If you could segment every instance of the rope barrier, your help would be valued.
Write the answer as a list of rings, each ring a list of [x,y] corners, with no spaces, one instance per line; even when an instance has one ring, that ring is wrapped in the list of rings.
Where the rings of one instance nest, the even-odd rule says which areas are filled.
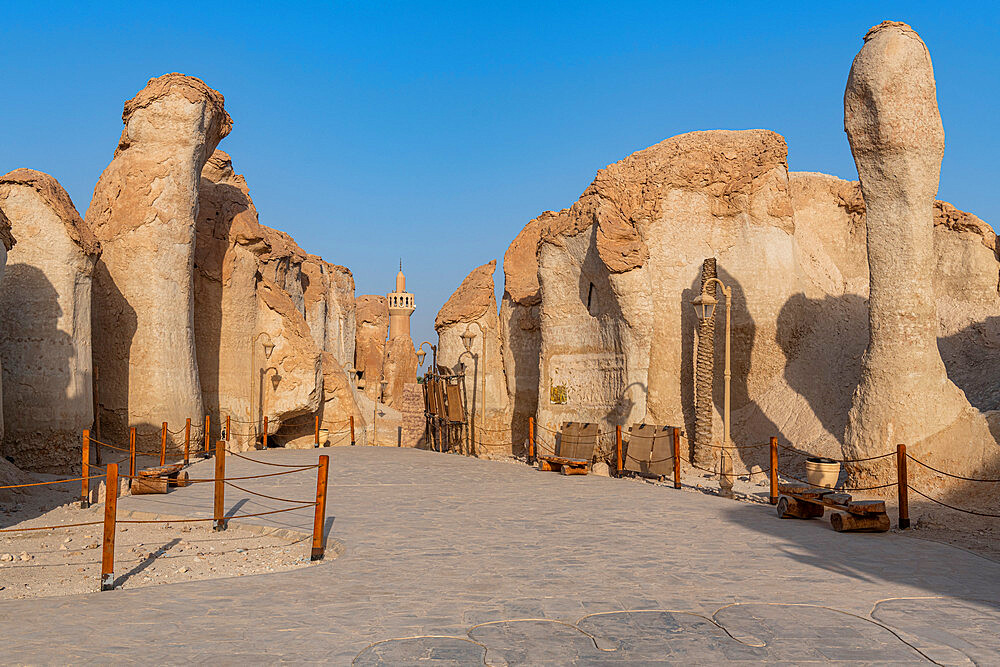
[[[0,532],[22,532],[44,530],[52,530],[62,528],[67,528],[83,526],[87,526],[103,524],[103,521],[94,521],[92,522],[85,522],[52,526],[51,526],[16,528],[0,529]]]
[[[267,466],[287,468],[301,468],[301,464],[282,464],[262,461],[250,458],[227,448],[225,453],[231,454],[241,459]],[[313,465],[309,468],[314,468],[318,466]]]
[[[907,487],[921,496],[937,504],[953,510],[973,515],[994,518],[1000,518],[1000,514],[987,513],[964,509],[956,507],[934,498],[920,491],[907,483]]]
[[[141,520],[135,519],[117,520],[116,523],[123,524],[139,524],[162,523],[178,523],[197,522],[214,521],[214,518],[198,518],[196,519],[157,519]],[[248,514],[239,514],[223,517],[227,521],[238,518],[248,518],[297,510],[309,506],[315,506],[316,502],[312,502],[294,507],[277,510]]]
[[[7,489],[16,488],[31,487],[76,482],[82,481],[85,479],[89,480],[105,477],[102,475],[97,475],[95,476],[81,477],[69,479],[48,481],[15,485],[0,486],[0,490]]]
[[[868,487],[845,487],[830,489],[830,491],[866,491],[887,488],[897,486],[897,481],[876,486]],[[780,469],[778,469],[778,473],[787,478],[810,486],[814,486],[812,483],[795,477]]]
[[[226,485],[237,489],[245,493],[265,498],[270,500],[298,504],[311,504],[315,505],[315,501],[306,501],[294,500],[271,496],[246,489],[230,482],[225,482]]]
[[[291,474],[317,468],[319,465],[311,465],[292,470],[279,472],[259,475],[234,477],[230,478],[222,478],[219,480],[224,482],[263,478]],[[187,483],[208,483],[218,481],[214,478],[190,478],[184,481]],[[141,479],[140,477],[121,474],[118,477],[129,479]]]
[[[896,452],[885,453],[885,454],[868,457],[853,459],[834,459],[827,457],[823,457],[835,462],[843,464],[848,464],[864,462],[895,456]],[[807,452],[803,452],[792,447],[779,443],[778,442],[778,447],[784,450],[800,456],[811,457],[812,455]]]
[[[990,483],[1000,483],[1000,479],[972,478],[958,475],[942,471],[934,467],[915,458],[907,453],[906,457],[918,464],[939,474],[964,481]]]

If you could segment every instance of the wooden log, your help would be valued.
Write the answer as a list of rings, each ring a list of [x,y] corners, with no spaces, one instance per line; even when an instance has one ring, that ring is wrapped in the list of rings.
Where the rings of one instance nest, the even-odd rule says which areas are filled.
[[[543,459],[538,459],[538,469],[541,471],[556,471],[560,467],[559,464],[555,464]]]
[[[189,479],[189,475],[187,471],[183,471],[169,478],[169,485],[180,488],[188,486],[190,484]]]
[[[778,484],[778,490],[780,494],[787,494],[801,496],[807,498],[819,498],[830,490],[815,487],[798,485],[784,484]]]
[[[562,465],[560,471],[561,475],[584,475],[588,474],[588,467],[586,466]]]
[[[148,476],[140,476],[133,480],[131,491],[132,495],[164,494],[168,492],[168,478],[164,477]]]
[[[846,505],[853,500],[850,494],[833,492],[823,494],[822,500],[828,503],[840,505]]]
[[[852,500],[845,504],[847,511],[852,514],[877,514],[887,512],[884,500],[860,500],[856,501]]]
[[[776,509],[779,518],[795,518],[808,519],[822,517],[825,509],[823,505],[798,499],[788,496],[783,495],[779,497]]]
[[[868,514],[853,514],[841,512],[836,512],[831,514],[830,521],[834,530],[838,532],[887,532],[890,527],[890,522],[886,513]]]

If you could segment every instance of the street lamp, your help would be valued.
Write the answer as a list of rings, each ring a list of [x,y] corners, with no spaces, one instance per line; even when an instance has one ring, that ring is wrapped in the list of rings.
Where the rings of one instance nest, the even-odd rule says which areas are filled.
[[[252,425],[251,441],[255,442],[257,433],[257,422],[254,418],[254,388],[256,384],[254,376],[254,353],[257,340],[263,336],[267,338],[262,345],[265,359],[269,359],[275,347],[273,340],[267,332],[261,331],[251,338],[249,367],[250,392],[249,420]]]
[[[432,372],[436,372],[436,346],[428,341],[424,341],[418,346],[416,354],[417,354],[419,367],[423,365],[426,353],[423,349],[423,345],[429,345],[432,352]]]
[[[475,336],[470,330],[473,325],[477,327],[482,335],[483,340],[482,365],[481,371],[482,375],[482,396],[481,400],[482,408],[482,424],[479,426],[481,431],[486,428],[486,372],[487,354],[485,330],[477,321],[473,321],[461,336],[466,351],[476,356],[471,350]],[[475,446],[474,432],[473,435],[472,444],[474,450]]]
[[[700,294],[691,301],[698,317],[703,322],[713,317],[718,300],[707,291],[708,286],[714,282],[721,288],[726,301],[725,363],[724,370],[724,412],[723,421],[724,433],[721,478],[721,486],[731,489],[732,483],[726,464],[727,448],[731,446],[730,431],[731,340],[731,290],[717,278],[713,277],[705,281]]]

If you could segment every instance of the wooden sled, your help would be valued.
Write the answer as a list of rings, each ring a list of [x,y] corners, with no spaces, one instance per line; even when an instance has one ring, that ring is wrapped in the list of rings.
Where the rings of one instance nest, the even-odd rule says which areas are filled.
[[[850,494],[814,487],[790,485],[779,485],[778,489],[780,494],[776,510],[779,518],[799,518],[803,519],[822,518],[826,508],[838,510],[830,515],[831,526],[838,532],[887,532],[890,527],[890,521],[886,513],[885,502],[881,500],[854,500]]]
[[[565,475],[584,475],[589,473],[597,441],[598,425],[593,423],[564,422],[557,438],[554,455],[538,455],[538,469],[544,471],[557,471]]]
[[[188,473],[182,470],[184,464],[178,463],[159,467],[142,470],[137,473],[137,478],[132,480],[131,491],[132,495],[157,494],[166,494],[169,487],[183,487],[188,485]]]

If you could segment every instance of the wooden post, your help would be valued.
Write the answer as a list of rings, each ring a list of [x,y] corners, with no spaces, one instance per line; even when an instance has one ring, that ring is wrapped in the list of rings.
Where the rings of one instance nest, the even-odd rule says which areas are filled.
[[[222,531],[226,529],[226,522],[224,518],[225,456],[225,441],[219,440],[216,445],[215,460],[214,499],[213,531]]]
[[[118,479],[118,464],[109,464],[107,468],[106,477],[105,511],[103,529],[103,542],[100,587],[102,591],[114,589],[114,558],[117,500],[119,484]]]
[[[130,427],[130,442],[129,465],[129,484],[130,486],[135,475],[136,467],[136,427]]]
[[[90,507],[89,494],[90,451],[90,430],[83,430],[82,439],[82,464],[81,497],[79,506],[82,510]]]
[[[532,464],[534,463],[535,455],[535,437],[534,418],[532,415],[529,419],[529,430],[528,453],[528,462]]]
[[[204,440],[204,452],[206,455],[210,455],[210,415],[206,414],[205,417]]]
[[[323,531],[325,520],[329,455],[320,455],[318,464],[316,502],[314,520],[313,540],[311,554],[311,561],[323,559],[324,551]]]
[[[184,459],[184,464],[189,465],[190,445],[191,421],[190,417],[186,419],[185,432]]]
[[[777,447],[778,441],[777,437],[772,436],[770,439],[770,469],[769,473],[770,481],[770,488],[769,501],[771,505],[776,505],[778,501],[778,449]]]
[[[620,425],[616,425],[616,476],[620,477],[623,471],[622,448],[622,431]]]
[[[908,487],[906,446],[903,444],[897,444],[897,480],[898,502],[898,529],[906,529],[910,527],[910,520],[908,510]]]
[[[680,446],[680,428],[674,426],[673,433],[673,453],[674,475],[674,489],[681,489]]]
[[[166,445],[167,439],[168,425],[167,421],[162,423],[161,438],[161,445],[160,462],[160,466],[164,466],[165,464]]]
[[[314,417],[315,426],[314,427],[315,438],[314,436],[314,443],[317,448],[320,446],[319,434],[320,426],[320,418],[318,415]]]
[[[263,418],[263,442],[262,440],[263,447],[262,447],[265,452],[268,446],[267,442],[268,438],[268,417],[265,415]]]
[[[226,417],[226,421],[225,440],[228,442],[232,438],[230,437],[231,431],[231,415],[227,414]]]
[[[355,446],[355,432],[354,417],[352,414],[349,418],[350,424],[351,440],[350,442],[351,446]]]

